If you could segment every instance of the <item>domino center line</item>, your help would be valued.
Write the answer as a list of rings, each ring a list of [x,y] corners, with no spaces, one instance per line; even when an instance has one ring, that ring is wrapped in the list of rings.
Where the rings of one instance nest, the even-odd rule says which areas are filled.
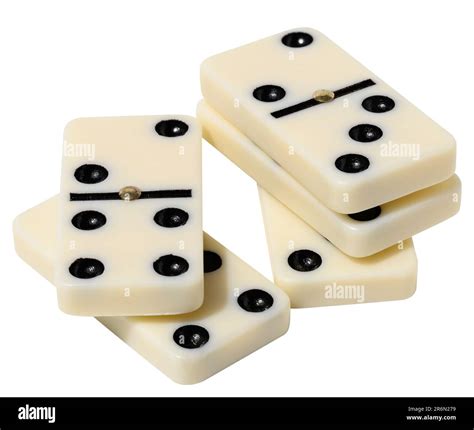
[[[271,113],[274,118],[280,118],[320,104],[324,104],[324,102],[319,101],[313,98],[307,100]],[[375,85],[375,82],[371,79],[367,79],[351,85],[334,91],[334,99],[345,96],[349,94],[366,88]]]
[[[179,189],[177,190],[164,190],[146,191],[142,191],[138,199],[170,198],[187,198],[192,197],[192,189]],[[105,193],[70,193],[70,201],[86,201],[109,200],[122,200],[118,192],[107,192]]]

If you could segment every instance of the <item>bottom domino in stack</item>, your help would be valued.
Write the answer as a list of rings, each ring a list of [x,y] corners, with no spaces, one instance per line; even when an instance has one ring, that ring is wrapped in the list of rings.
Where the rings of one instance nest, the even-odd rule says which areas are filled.
[[[413,295],[416,289],[417,271],[417,259],[412,239],[407,239],[383,251],[365,258],[356,258],[346,255],[263,189],[259,187],[260,200],[274,282],[289,295],[292,308],[310,307],[373,302],[405,299]]]
[[[202,307],[193,313],[170,316],[145,316],[101,317],[97,319],[165,374],[178,383],[189,384],[200,382],[284,334],[288,330],[290,307],[287,295],[209,236],[204,234],[205,301]],[[15,245],[18,255],[48,280],[52,280],[57,218],[59,199],[54,197],[18,216],[14,223]]]

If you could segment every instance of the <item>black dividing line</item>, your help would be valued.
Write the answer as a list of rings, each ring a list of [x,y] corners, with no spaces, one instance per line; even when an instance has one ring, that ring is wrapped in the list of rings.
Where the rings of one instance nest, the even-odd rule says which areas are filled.
[[[119,200],[120,198],[119,193],[114,192],[110,192],[108,193],[70,193],[70,201],[87,201],[108,200]]]
[[[311,107],[318,105],[322,103],[313,98],[299,103],[271,113],[271,114],[274,118],[278,118],[292,114]]]
[[[274,118],[280,118],[300,111],[321,104],[326,104],[323,102],[318,101],[313,98],[310,99],[271,113]],[[338,90],[334,91],[334,99],[338,98],[374,85],[376,84],[372,79],[368,79],[352,85],[342,88]]]
[[[192,197],[192,189],[183,189],[181,190],[168,190],[146,191],[142,191],[139,199],[167,198],[183,198]],[[108,192],[106,193],[70,193],[70,201],[90,201],[113,200],[122,200],[118,192]]]
[[[375,83],[372,79],[368,79],[363,81],[362,81],[352,85],[342,88],[338,90],[334,91],[335,98],[338,98],[346,95],[366,88],[375,85]]]
[[[192,189],[185,189],[183,190],[170,190],[148,191],[142,191],[140,197],[145,199],[154,198],[179,198],[192,197]]]

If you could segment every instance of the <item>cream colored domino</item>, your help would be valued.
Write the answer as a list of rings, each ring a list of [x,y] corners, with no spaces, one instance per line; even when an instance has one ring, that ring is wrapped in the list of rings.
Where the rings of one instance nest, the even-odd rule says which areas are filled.
[[[385,203],[448,179],[455,171],[455,141],[447,132],[321,33],[313,29],[307,28],[287,31],[214,56],[204,61],[201,67],[201,87],[205,100],[219,113],[253,141],[268,155],[276,161],[326,206],[339,213],[354,213]]]
[[[59,244],[55,266],[54,282],[57,287],[60,309],[71,314],[96,316],[173,314],[190,312],[200,307],[203,299],[202,240],[201,131],[199,124],[194,118],[185,116],[144,116],[136,117],[83,118],[70,122],[65,129],[61,190],[61,203],[59,207]]]
[[[208,235],[204,234],[205,303],[199,310],[185,315],[136,317],[102,317],[97,319],[169,377],[178,383],[189,384],[200,382],[284,334],[289,327],[289,300],[286,294]],[[54,197],[18,216],[14,223],[14,233],[15,245],[18,255],[47,279],[52,280],[55,255],[54,245],[55,227],[58,221],[57,210],[60,198]]]
[[[290,175],[250,140],[221,116],[204,101],[200,101],[197,110],[197,116],[202,126],[204,138],[248,174],[255,179],[257,183],[269,192],[345,253],[354,257],[365,257],[380,251],[412,236],[454,215],[459,211],[461,196],[461,182],[456,175],[441,183],[416,192],[361,213],[353,214],[354,219],[347,215],[331,211],[303,187]]]
[[[287,293],[290,298],[292,307],[297,308],[373,302],[404,299],[415,293],[417,274],[417,260],[412,240],[408,239],[377,254],[366,258],[352,258],[342,253],[332,244],[263,189],[259,187],[260,199],[272,269],[275,283]]]

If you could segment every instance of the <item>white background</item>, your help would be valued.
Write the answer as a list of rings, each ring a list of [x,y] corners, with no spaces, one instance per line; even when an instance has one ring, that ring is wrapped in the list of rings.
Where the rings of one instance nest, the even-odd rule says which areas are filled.
[[[170,1],[34,1],[2,1],[0,8],[0,177],[1,199],[0,222],[1,269],[0,322],[0,395],[152,395],[156,396],[247,395],[426,395],[474,395],[473,305],[474,301],[472,238],[473,213],[472,190],[474,173],[473,106],[474,73],[472,55],[474,35],[470,2],[402,1]],[[288,334],[199,385],[178,386],[92,318],[71,317],[58,311],[54,289],[14,254],[11,227],[14,216],[58,192],[63,127],[72,117],[180,113],[192,115],[200,97],[199,64],[208,56],[281,31],[304,25],[318,28],[407,97],[455,136],[458,142],[458,172],[464,184],[464,198],[460,215],[414,238],[419,260],[418,292],[407,301],[300,310],[294,311]],[[269,278],[271,274],[255,183],[205,142],[204,146],[205,230]]]

